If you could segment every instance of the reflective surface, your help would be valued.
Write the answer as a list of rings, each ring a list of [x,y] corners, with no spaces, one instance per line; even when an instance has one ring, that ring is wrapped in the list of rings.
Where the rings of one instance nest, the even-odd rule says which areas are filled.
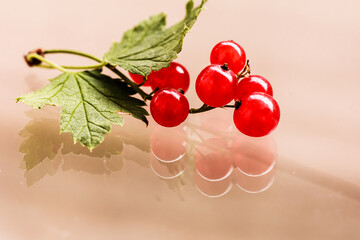
[[[360,106],[359,102],[360,22],[358,1],[223,1],[209,0],[207,7],[184,42],[184,49],[177,61],[189,70],[191,82],[187,96],[192,107],[201,106],[194,89],[196,76],[208,64],[211,49],[219,41],[233,39],[243,46],[250,61],[252,73],[266,77],[272,84],[275,97],[282,111],[279,126],[270,136],[254,139],[240,134],[232,122],[232,109],[221,109],[190,116],[184,124],[172,129],[161,128],[151,120],[148,129],[140,121],[126,117],[124,127],[114,127],[102,144],[91,152],[72,141],[70,134],[59,134],[59,108],[47,107],[42,110],[33,110],[21,103],[16,104],[14,99],[24,93],[38,89],[46,84],[48,79],[57,75],[57,71],[27,68],[21,57],[24,52],[38,47],[79,49],[100,56],[107,50],[112,41],[120,38],[121,32],[144,18],[162,10],[169,15],[168,22],[173,23],[183,16],[184,1],[83,1],[62,1],[61,6],[51,1],[0,2],[0,9],[6,9],[0,16],[0,29],[2,33],[0,84],[1,115],[0,124],[0,239],[170,239],[360,239]],[[93,63],[80,58],[65,56],[51,56],[54,61],[72,64]]]

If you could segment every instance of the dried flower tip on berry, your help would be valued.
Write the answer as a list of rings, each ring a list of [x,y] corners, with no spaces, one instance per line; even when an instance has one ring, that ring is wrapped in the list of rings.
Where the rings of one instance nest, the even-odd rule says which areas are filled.
[[[221,67],[223,70],[228,71],[229,70],[228,65],[227,63],[224,63]]]

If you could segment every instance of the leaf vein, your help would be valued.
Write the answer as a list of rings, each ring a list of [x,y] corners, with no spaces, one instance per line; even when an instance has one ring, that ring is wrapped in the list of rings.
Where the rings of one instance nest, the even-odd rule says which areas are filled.
[[[69,120],[67,124],[64,128],[65,130],[67,128],[70,123],[75,112],[80,105],[81,104],[81,100],[72,112],[70,116]]]
[[[54,89],[60,85],[62,85],[56,93],[49,97],[48,100],[50,100],[61,91],[62,91],[63,87],[64,89],[65,84],[69,78],[70,76],[70,74],[68,74],[65,80],[60,83],[60,84],[53,88]]]
[[[78,78],[77,80],[77,76],[75,73],[74,76],[76,82],[79,89],[80,95],[82,100],[81,102],[83,106],[85,118],[86,120],[86,124],[90,137],[90,142],[92,142],[92,137],[93,139],[90,129],[89,122],[87,114],[87,112],[84,102],[84,97],[82,92],[82,88],[81,87]]]

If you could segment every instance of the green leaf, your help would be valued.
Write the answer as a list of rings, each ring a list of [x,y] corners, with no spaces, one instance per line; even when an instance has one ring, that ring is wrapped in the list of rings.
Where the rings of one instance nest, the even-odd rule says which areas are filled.
[[[45,105],[53,105],[62,106],[61,119],[60,123],[62,132],[71,132],[75,143],[79,141],[90,149],[92,149],[103,141],[104,137],[110,130],[110,124],[123,125],[123,117],[116,112],[128,113],[148,124],[148,122],[145,116],[149,114],[142,106],[146,105],[143,101],[129,96],[136,93],[124,83],[100,73],[100,70],[76,72],[66,72],[51,80],[50,84],[35,92],[23,96],[17,99],[35,108],[41,108]]]
[[[204,5],[207,0],[202,0],[201,4],[194,8],[194,4],[193,0],[190,0],[186,6],[186,15],[184,19],[171,27],[165,29],[166,19],[166,15],[163,13],[153,16],[148,20],[142,22],[133,28],[127,31],[120,42],[115,42],[110,49],[104,56],[104,61],[111,64],[120,66],[126,70],[139,75],[147,76],[152,70],[156,71],[169,66],[172,60],[174,60],[182,49],[183,39],[195,22]]]

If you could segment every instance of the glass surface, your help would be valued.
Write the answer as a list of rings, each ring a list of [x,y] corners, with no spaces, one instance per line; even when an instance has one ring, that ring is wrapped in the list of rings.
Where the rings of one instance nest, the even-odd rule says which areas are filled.
[[[1,33],[0,84],[1,129],[0,140],[0,239],[8,240],[31,239],[281,239],[360,239],[360,80],[360,28],[359,1],[311,1],[261,0],[257,1],[209,0],[198,21],[184,41],[184,48],[177,61],[184,65],[190,73],[191,83],[187,96],[192,107],[201,106],[194,89],[196,77],[203,68],[208,65],[211,48],[219,41],[233,39],[243,46],[250,61],[252,73],[264,76],[270,81],[281,110],[280,126],[270,135],[263,138],[249,138],[239,133],[232,122],[232,109],[219,109],[189,116],[186,122],[178,127],[170,129],[161,128],[150,119],[149,128],[137,120],[126,116],[124,127],[114,126],[103,142],[91,152],[74,143],[70,134],[59,134],[59,108],[52,107],[36,110],[14,100],[24,93],[38,89],[47,84],[47,79],[57,76],[58,70],[28,68],[22,59],[24,53],[37,47],[78,49],[101,57],[113,41],[120,39],[123,32],[148,16],[163,11],[168,14],[168,24],[174,23],[184,15],[184,1],[145,0],[127,1],[51,1],[39,0],[35,1],[0,1],[0,29]],[[55,62],[80,65],[93,62],[77,57],[61,55],[51,57]]]

